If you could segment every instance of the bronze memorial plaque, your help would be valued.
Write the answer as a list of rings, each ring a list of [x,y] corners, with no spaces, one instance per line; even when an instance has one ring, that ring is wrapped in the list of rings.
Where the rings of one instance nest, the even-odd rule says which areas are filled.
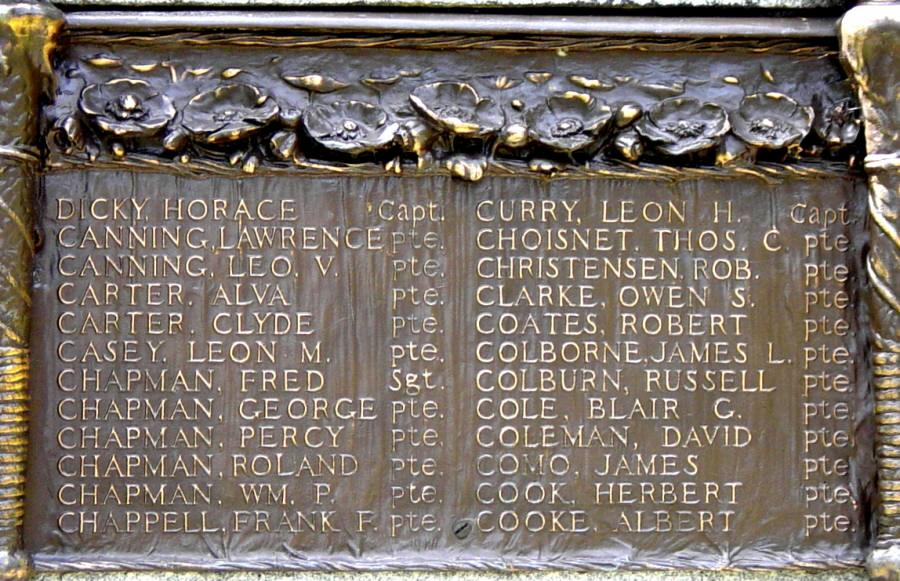
[[[876,505],[893,515],[890,477],[876,495],[876,435],[896,434],[877,427],[872,371],[892,390],[897,343],[882,322],[897,302],[890,287],[894,254],[878,258],[896,219],[867,188],[860,106],[832,35],[759,26],[750,32],[572,32],[460,31],[434,29],[337,31],[288,18],[227,24],[158,14],[142,23],[85,14],[69,19],[50,61],[34,207],[33,282],[30,301],[30,437],[24,515],[24,549],[36,570],[507,570],[840,568],[861,566],[875,543]],[[886,426],[900,406],[879,402]]]

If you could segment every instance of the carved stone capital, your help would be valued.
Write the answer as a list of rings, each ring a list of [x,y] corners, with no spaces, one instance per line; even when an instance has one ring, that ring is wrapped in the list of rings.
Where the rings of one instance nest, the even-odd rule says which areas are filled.
[[[34,2],[0,4],[0,155],[0,577],[7,579],[25,578],[28,573],[28,559],[21,549],[21,527],[24,508],[25,467],[28,439],[29,316],[30,306],[29,294],[34,243],[32,232],[32,203],[35,186],[36,167],[41,161],[38,147],[40,97],[49,79],[49,61],[55,35],[62,26],[62,14],[50,5]]]
[[[882,2],[862,5],[849,11],[842,19],[840,29],[843,59],[858,91],[865,126],[866,146],[866,171],[869,177],[869,208],[871,243],[867,259],[869,286],[868,300],[871,318],[870,333],[877,433],[876,444],[880,503],[877,510],[877,538],[869,562],[870,574],[877,579],[900,580],[900,101],[897,97],[900,90],[900,68],[897,60],[900,53],[900,4]]]

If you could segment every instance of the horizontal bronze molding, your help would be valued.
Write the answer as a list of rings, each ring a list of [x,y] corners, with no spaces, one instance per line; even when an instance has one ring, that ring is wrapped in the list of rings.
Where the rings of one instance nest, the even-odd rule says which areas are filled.
[[[836,22],[829,18],[683,18],[659,17],[591,17],[449,14],[399,14],[377,13],[208,11],[119,12],[73,12],[66,16],[67,26],[73,30],[102,30],[112,32],[155,32],[179,30],[213,31],[230,30],[280,30],[294,32],[326,31],[333,32],[490,34],[500,35],[555,35],[624,37],[647,36],[678,38],[716,37],[767,38],[836,38]]]

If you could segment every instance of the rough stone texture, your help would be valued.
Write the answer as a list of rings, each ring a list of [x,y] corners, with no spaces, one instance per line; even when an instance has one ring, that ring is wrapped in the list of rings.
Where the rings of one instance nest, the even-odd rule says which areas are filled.
[[[197,573],[95,573],[39,574],[34,577],[35,581],[864,581],[870,577],[861,569],[846,570],[817,573],[808,573],[784,571],[763,572],[626,572],[592,573],[553,572],[506,574],[472,573],[390,572],[368,573],[306,573],[292,574],[270,573],[250,573],[246,572],[221,574]]]

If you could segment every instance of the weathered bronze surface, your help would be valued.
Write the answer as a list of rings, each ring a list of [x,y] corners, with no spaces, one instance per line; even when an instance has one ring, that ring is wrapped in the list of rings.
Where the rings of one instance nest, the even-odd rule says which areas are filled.
[[[38,567],[355,568],[515,568],[848,566],[864,559],[872,466],[866,376],[856,300],[864,236],[862,183],[855,167],[860,117],[831,47],[810,41],[549,39],[178,35],[134,37],[78,31],[59,58],[57,98],[47,110],[49,171],[43,182],[43,247],[36,272],[35,317],[50,323],[36,332],[34,480],[46,483],[30,496],[26,542]]]
[[[894,284],[893,139],[878,119],[894,78],[873,64],[868,33],[846,33],[845,55],[864,110],[821,23],[736,22],[732,37],[707,19],[665,24],[663,36],[585,18],[541,35],[537,24],[461,33],[466,18],[403,20],[366,32],[350,21],[341,32],[327,31],[328,15],[268,15],[234,23],[235,15],[147,14],[144,29],[113,14],[77,14],[55,56],[41,121],[34,276],[31,300],[31,441],[24,537],[26,552],[38,570],[162,569],[253,570],[788,568],[858,567],[866,560],[876,530],[882,552],[893,546]],[[863,123],[870,149],[863,165]],[[876,494],[875,427],[880,483]]]
[[[473,182],[492,172],[645,177],[667,172],[676,180],[687,176],[740,174],[758,163],[786,165],[799,174],[816,173],[831,164],[851,161],[861,134],[859,114],[833,52],[825,45],[795,40],[626,40],[606,38],[508,39],[465,37],[267,37],[256,34],[219,38],[196,33],[133,38],[115,43],[116,35],[87,33],[76,34],[65,60],[65,76],[58,100],[48,109],[49,161],[52,167],[107,165],[145,169],[161,167],[182,173],[287,172],[335,172],[367,175],[448,173]],[[643,51],[641,67],[634,68],[633,50]],[[240,53],[215,46],[244,46]]]
[[[49,7],[21,3],[4,3],[0,8],[0,162],[0,238],[2,245],[0,300],[0,468],[0,571],[6,579],[20,578],[28,574],[27,558],[21,550],[21,527],[23,519],[25,465],[27,448],[30,306],[29,292],[34,248],[32,225],[36,169],[41,163],[39,136],[40,99],[46,82],[51,78],[49,56],[54,37],[61,25],[61,14]]]
[[[873,349],[872,356],[877,424],[877,448],[880,506],[878,510],[878,531],[876,549],[870,557],[870,570],[875,577],[888,579],[900,576],[899,540],[900,536],[900,512],[898,470],[898,401],[900,397],[897,380],[898,370],[900,303],[897,298],[898,280],[897,264],[900,241],[897,231],[897,208],[900,198],[900,172],[897,152],[900,141],[898,134],[897,67],[893,57],[900,46],[900,9],[895,3],[875,6],[863,6],[848,13],[841,24],[843,56],[848,69],[852,72],[858,91],[866,124],[867,155],[865,165],[869,180],[868,210],[871,246],[867,255],[867,272],[871,288],[868,294],[871,322],[868,328]]]
[[[35,341],[36,383],[54,387],[35,394],[35,481],[46,483],[30,497],[28,542],[38,567],[157,566],[163,554],[168,564],[197,567],[375,568],[398,567],[467,568],[844,565],[860,562],[866,542],[865,505],[869,470],[863,376],[851,289],[827,273],[857,273],[858,247],[817,248],[861,238],[862,197],[853,180],[785,177],[772,182],[699,178],[675,184],[651,180],[569,179],[490,177],[472,186],[443,178],[293,177],[189,179],[166,174],[66,171],[46,178],[45,252],[39,256],[34,316],[58,325]],[[122,212],[99,222],[81,215],[116,207]],[[813,222],[827,213],[836,219],[827,228]]]

